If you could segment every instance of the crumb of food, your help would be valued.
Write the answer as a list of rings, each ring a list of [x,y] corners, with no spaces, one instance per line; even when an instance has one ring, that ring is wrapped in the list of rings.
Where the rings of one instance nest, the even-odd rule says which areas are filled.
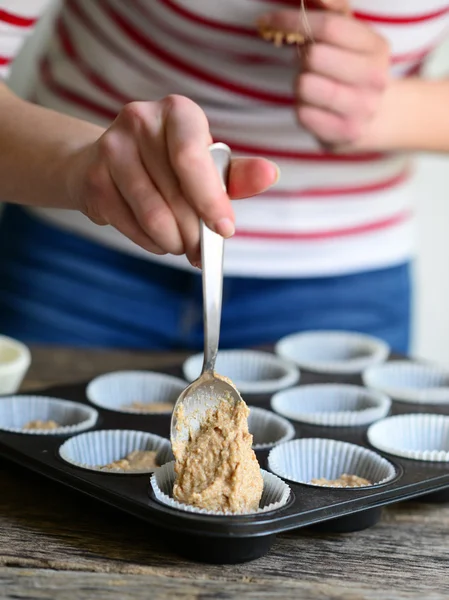
[[[369,486],[374,484],[370,481],[361,477],[354,475],[343,474],[338,478],[334,480],[329,480],[325,478],[313,479],[310,482],[311,484],[329,487],[348,488],[353,488]]]
[[[269,27],[265,25],[259,25],[258,30],[259,36],[266,41],[274,43],[275,47],[280,47],[285,44],[288,45],[294,45],[292,44],[300,45],[304,44],[306,40],[305,36],[299,32],[287,32]]]
[[[123,404],[123,408],[138,410],[144,412],[158,413],[161,412],[170,412],[173,410],[174,404],[169,402],[149,402],[147,403],[136,401],[130,404],[124,405]]]
[[[52,430],[58,428],[60,425],[53,420],[43,421],[45,420],[31,420],[24,425],[21,429],[28,430]]]
[[[263,480],[256,456],[252,449],[253,437],[248,430],[248,420],[249,409],[243,401],[235,402],[224,397],[216,408],[210,409],[206,414],[198,431],[190,436],[189,441],[173,443],[173,451],[176,460],[175,465],[176,478],[173,490],[173,497],[180,502],[210,511],[240,513],[258,510],[263,490]],[[185,418],[181,405],[177,419],[178,431],[185,426]]]
[[[149,451],[135,450],[123,458],[103,466],[102,469],[106,470],[121,471],[145,471],[150,469],[154,469],[158,466],[156,461],[157,451]]]

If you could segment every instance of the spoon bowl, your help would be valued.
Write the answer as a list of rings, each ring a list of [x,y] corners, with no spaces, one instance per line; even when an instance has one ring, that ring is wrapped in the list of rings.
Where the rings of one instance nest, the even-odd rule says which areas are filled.
[[[201,375],[181,393],[175,405],[172,416],[170,437],[173,446],[180,443],[185,443],[199,428],[208,411],[216,409],[222,400],[234,403],[242,402],[242,398],[233,383],[227,378],[215,373],[215,363],[218,351],[222,302],[224,238],[212,231],[201,221],[201,246],[203,298],[204,340],[204,360]],[[225,191],[231,156],[230,148],[223,143],[217,143],[210,146],[211,155],[217,168]]]

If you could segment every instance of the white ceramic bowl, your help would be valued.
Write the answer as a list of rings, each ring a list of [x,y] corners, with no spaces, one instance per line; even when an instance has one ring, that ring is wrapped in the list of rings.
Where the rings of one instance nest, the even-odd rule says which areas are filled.
[[[0,394],[13,394],[17,392],[27,372],[31,362],[31,355],[29,349],[22,343],[16,340],[6,336],[0,336]]]
[[[276,354],[295,363],[301,368],[314,372],[340,374],[352,374],[359,373],[371,365],[384,362],[388,357],[390,349],[386,343],[374,337],[357,333],[342,331],[311,331],[289,335],[279,340],[275,347]]]
[[[269,394],[296,384],[299,380],[300,374],[298,368],[291,362],[266,352],[251,350],[225,350],[218,353],[216,364],[216,372],[231,379],[241,394]],[[203,354],[199,353],[188,358],[183,365],[184,377],[190,382],[194,381],[200,374],[203,362]]]

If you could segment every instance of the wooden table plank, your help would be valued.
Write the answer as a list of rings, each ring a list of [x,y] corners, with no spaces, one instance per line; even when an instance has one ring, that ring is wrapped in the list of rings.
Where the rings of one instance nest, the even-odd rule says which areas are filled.
[[[258,560],[242,565],[201,565],[178,557],[146,526],[139,521],[8,463],[0,461],[0,598],[21,598],[78,600],[92,597],[101,600],[150,598],[154,600],[225,598],[234,599],[290,599],[377,600],[415,598],[442,600],[449,596],[449,546],[446,541],[449,524],[449,505],[433,505],[405,503],[384,510],[384,516],[377,526],[362,532],[343,535],[321,535],[298,531],[281,535],[270,553]],[[42,349],[33,349],[34,362],[26,386],[82,380],[104,371],[123,368],[154,368],[168,360],[161,355]],[[172,365],[180,359],[176,355],[168,359]]]

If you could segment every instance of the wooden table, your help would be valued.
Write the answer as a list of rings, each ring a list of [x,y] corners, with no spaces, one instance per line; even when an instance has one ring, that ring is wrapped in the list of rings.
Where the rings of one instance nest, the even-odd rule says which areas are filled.
[[[118,599],[184,600],[217,598],[224,599],[291,599],[373,600],[413,598],[442,600],[449,598],[449,505],[433,505],[406,503],[385,509],[382,520],[377,526],[363,532],[343,535],[320,535],[299,531],[281,535],[270,553],[261,559],[243,565],[213,566],[192,563],[171,553],[160,539],[152,539],[150,530],[136,520],[5,462],[0,462],[0,599],[17,599],[111,600]],[[84,380],[104,371],[121,368],[150,368],[180,360],[179,355],[167,357],[145,354],[33,348],[33,363],[23,389],[43,387],[56,383]]]

